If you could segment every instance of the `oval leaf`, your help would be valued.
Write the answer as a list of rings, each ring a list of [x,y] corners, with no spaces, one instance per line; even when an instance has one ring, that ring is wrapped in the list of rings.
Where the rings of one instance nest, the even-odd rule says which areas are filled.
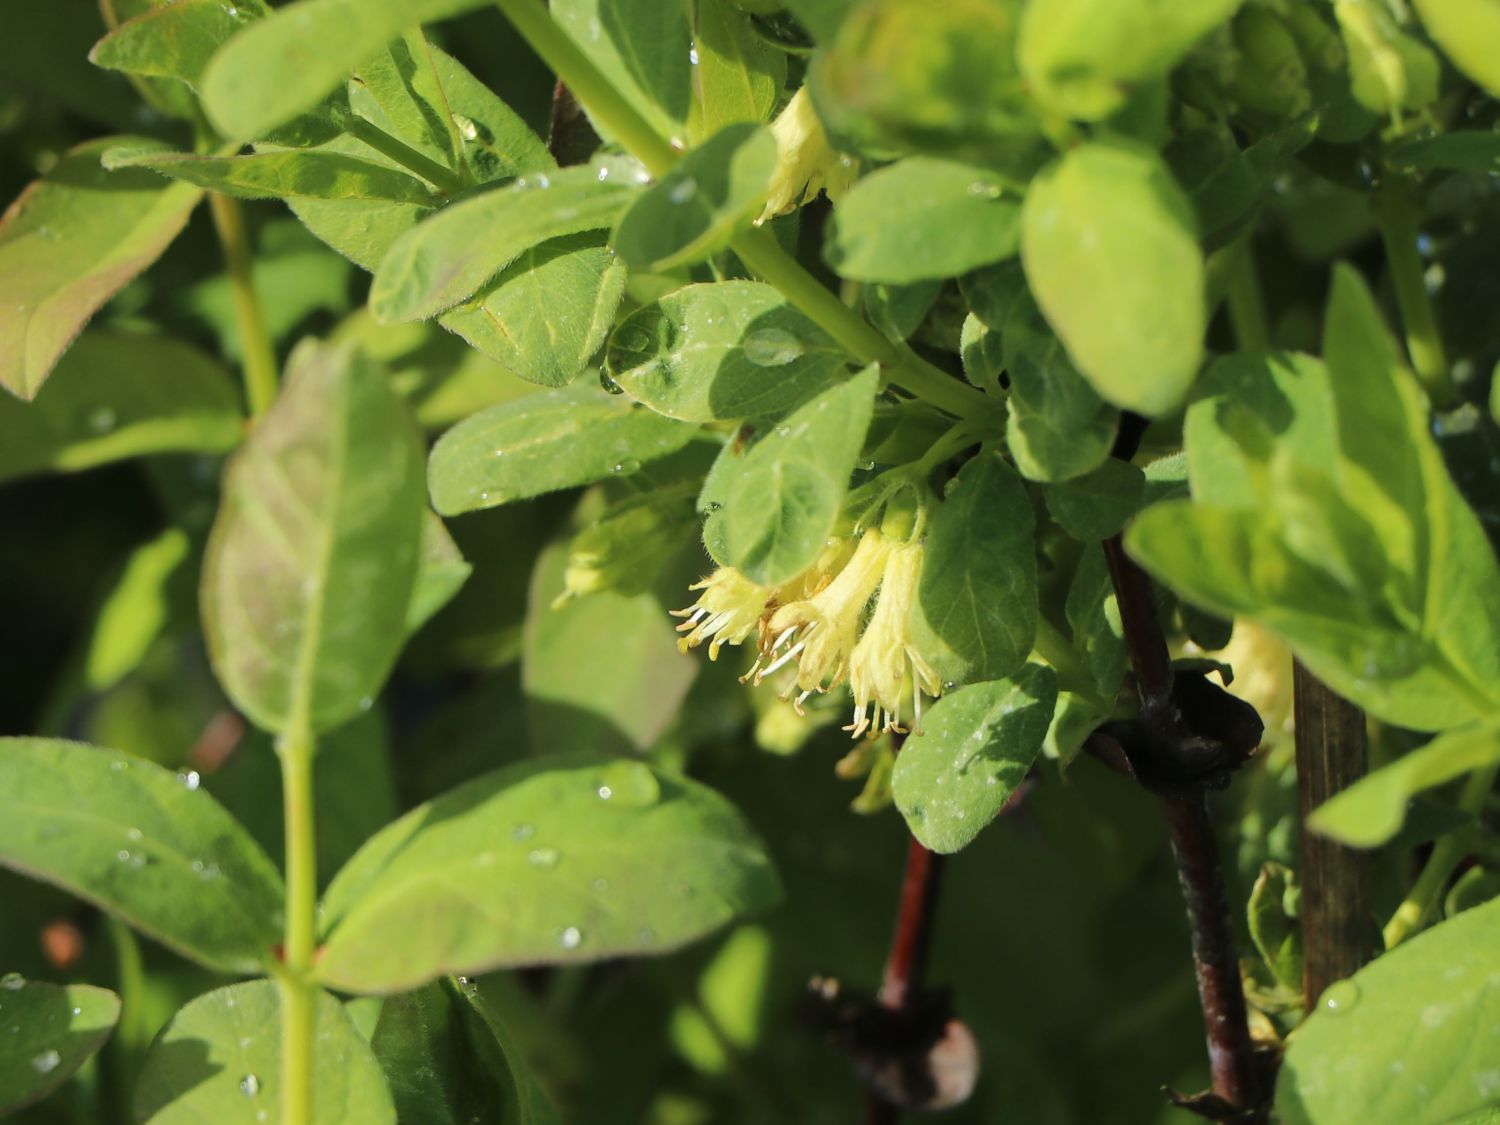
[[[920,729],[906,741],[896,759],[893,783],[894,799],[915,838],[932,851],[948,854],[965,847],[990,823],[1023,779],[1040,751],[1057,703],[1056,676],[1049,667],[1030,663],[1013,677],[971,685],[940,698],[922,719]]]
[[[811,565],[822,550],[842,508],[850,476],[869,427],[878,380],[878,370],[873,366],[805,404],[762,438],[736,466],[728,485],[723,514],[724,546],[730,562],[754,582],[777,586]]]
[[[685,286],[627,317],[612,333],[605,356],[606,373],[630,396],[666,416],[694,422],[780,417],[832,385],[851,363],[846,352],[771,286],[747,280]]]
[[[284,150],[263,151],[243,156],[202,156],[152,148],[119,146],[104,153],[103,164],[111,170],[138,167],[238,198],[376,200],[433,207],[439,200],[425,184],[402,171],[335,152]]]
[[[647,271],[662,271],[703,260],[727,244],[737,230],[762,207],[777,160],[777,143],[769,129],[755,123],[738,123],[727,126],[685,156],[664,178],[639,196],[621,218],[613,239],[615,250],[630,267]]]
[[[1019,243],[1020,203],[1004,195],[1004,182],[993,173],[964,163],[915,156],[879,170],[861,179],[836,207],[828,230],[825,257],[838,273],[849,279],[873,282],[902,283],[933,278],[947,278],[1014,255]]]
[[[276,919],[281,908],[282,882],[271,862],[237,822],[209,794],[197,790],[196,774],[178,776],[147,761],[75,743],[43,739],[2,739],[0,747],[0,864],[59,886],[115,914],[153,938],[208,967],[228,972],[251,972],[263,967],[280,937]]]
[[[212,54],[246,24],[267,15],[269,10],[261,0],[235,0],[234,4],[219,0],[175,0],[171,4],[151,7],[120,24],[93,47],[88,58],[97,66],[143,76],[178,79],[195,87]]]
[[[87,985],[61,986],[49,983],[24,981],[13,975],[0,979],[0,1098],[0,1114],[6,1114],[41,1099],[64,1082],[107,1041],[120,1015],[120,999],[112,992]]]
[[[134,1119],[146,1125],[198,1125],[207,1120],[219,1125],[261,1125],[279,1119],[281,1058],[279,992],[274,982],[259,980],[217,989],[197,997],[176,1013],[151,1046],[138,1077]],[[310,1067],[314,1073],[312,1119],[320,1125],[393,1125],[398,1119],[376,1057],[339,1002],[327,993],[318,993]]]
[[[1191,204],[1158,156],[1148,149],[1125,141],[1093,142],[1074,148],[1038,175],[1028,190],[1022,213],[1022,252],[1027,280],[1042,310],[1080,370],[1103,398],[1117,406],[1149,415],[1164,413],[1180,403],[1198,368],[1205,328],[1204,271]]]
[[[1500,97],[1500,8],[1492,3],[1473,0],[1414,0],[1416,9],[1427,31],[1459,69],[1495,96]]]
[[[655,0],[557,0],[551,6],[551,15],[602,72],[612,87],[662,136],[679,137],[689,112],[693,79],[687,10],[683,5]],[[599,126],[599,133],[609,139],[608,130]]]
[[[368,304],[378,319],[388,322],[431,318],[470,296],[526,250],[549,239],[612,226],[639,186],[599,175],[608,166],[564,169],[553,173],[541,173],[450,206],[399,237],[387,251],[375,273]]]
[[[307,343],[292,353],[284,389],[226,472],[224,499],[206,551],[201,592],[205,631],[217,675],[236,704],[260,726],[277,732],[307,721],[316,731],[334,726],[356,713],[380,688],[399,650],[416,577],[423,514],[422,451],[416,426],[380,371],[351,350]]]
[[[432,503],[439,513],[451,516],[635,471],[642,464],[678,450],[694,436],[694,430],[591,387],[571,387],[497,405],[468,418],[442,436],[433,448],[429,467]]]
[[[322,908],[327,937],[316,971],[329,986],[367,993],[405,990],[449,972],[475,972],[506,965],[576,962],[668,951],[747,913],[771,905],[779,896],[778,882],[761,845],[737,812],[722,797],[694,782],[654,772],[641,762],[551,759],[496,771],[416,809],[372,838],[333,882]]]

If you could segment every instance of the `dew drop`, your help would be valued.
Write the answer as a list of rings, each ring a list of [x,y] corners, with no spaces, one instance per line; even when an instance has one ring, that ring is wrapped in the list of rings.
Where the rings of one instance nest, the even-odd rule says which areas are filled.
[[[559,939],[563,948],[572,950],[578,948],[582,941],[583,937],[581,930],[573,925],[562,930]]]
[[[548,847],[540,847],[531,850],[528,854],[527,859],[532,866],[545,870],[549,870],[556,867],[562,855],[556,848]]]
[[[691,177],[684,177],[670,187],[667,194],[669,200],[672,204],[679,205],[686,203],[697,194],[698,186],[695,179]]]
[[[72,1010],[72,1015],[77,1016],[81,1015],[82,1011],[81,1007],[73,1007]]]
[[[609,167],[600,167],[597,178],[599,182],[605,182],[609,176]]]
[[[654,931],[648,928],[643,928],[637,932],[637,939],[640,944],[645,945],[654,944],[656,937]]]
[[[112,407],[106,406],[99,406],[90,411],[87,417],[87,425],[90,431],[96,434],[107,434],[114,430],[118,421],[118,415]]]
[[[651,769],[639,761],[619,760],[604,768],[600,775],[596,795],[617,807],[643,808],[652,805],[660,798],[660,784]]]
[[[602,877],[597,877],[592,880],[591,886],[596,893],[605,893],[609,888],[609,884],[608,880]]]
[[[238,1084],[239,1090],[248,1097],[253,1097],[257,1095],[260,1089],[260,1082],[257,1076],[252,1073],[244,1076]]]
[[[128,768],[128,764],[126,761],[117,759],[110,763],[110,769],[114,772],[122,772]]]
[[[31,1058],[31,1066],[38,1074],[47,1074],[56,1069],[61,1062],[60,1053],[54,1049],[49,1049]]]
[[[690,48],[689,55],[690,64],[695,66],[699,64],[699,54],[697,49],[695,46]]]
[[[0,978],[0,987],[7,991],[17,991],[23,988],[26,983],[26,978],[18,972],[9,972]]]
[[[1347,979],[1335,982],[1324,991],[1319,1006],[1332,1013],[1344,1013],[1354,1008],[1358,1003],[1360,996],[1359,986],[1352,980]]]
[[[473,142],[478,138],[478,128],[473,120],[461,114],[454,114],[453,119],[462,138],[466,141]]]
[[[970,195],[983,198],[999,198],[1003,190],[997,185],[980,181],[970,183],[968,190]]]
[[[528,823],[521,823],[514,826],[511,831],[511,838],[516,841],[524,841],[532,837],[536,831],[535,826]]]
[[[620,475],[629,475],[638,471],[641,466],[639,461],[632,459],[626,459],[614,464],[612,468],[612,473]]]
[[[743,341],[744,356],[754,365],[767,367],[782,366],[795,360],[804,354],[804,346],[796,336],[782,329],[768,328],[750,333]]]
[[[367,696],[360,699],[358,705],[360,711],[367,712],[372,709],[374,701],[372,697]]]
[[[201,781],[200,774],[195,770],[189,770],[177,773],[176,780],[187,789],[191,791],[195,791],[199,789]]]
[[[536,187],[544,190],[550,187],[550,179],[544,174],[537,176],[536,183]]]
[[[615,395],[619,395],[624,393],[624,388],[619,385],[607,372],[601,370],[599,374],[599,382],[602,389],[608,393]]]

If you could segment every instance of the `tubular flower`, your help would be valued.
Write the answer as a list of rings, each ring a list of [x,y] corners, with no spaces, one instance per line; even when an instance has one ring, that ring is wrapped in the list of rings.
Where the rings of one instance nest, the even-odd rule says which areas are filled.
[[[816,197],[820,190],[825,191],[831,200],[836,200],[847,190],[855,177],[856,167],[852,159],[834,152],[804,86],[798,90],[770,127],[778,145],[778,161],[772,177],[767,203],[757,223],[763,223],[776,216],[788,213]]]
[[[855,739],[866,733],[872,738],[882,731],[905,732],[901,724],[902,704],[910,692],[915,722],[920,725],[922,695],[935,698],[941,694],[942,683],[915,645],[909,623],[926,550],[919,539],[892,547],[886,562],[876,606],[865,629],[850,658],[849,677],[854,706],[852,723],[845,728]]]
[[[723,644],[738,645],[757,630],[776,593],[776,589],[755,584],[733,567],[721,567],[710,576],[689,588],[703,591],[694,605],[686,609],[673,611],[673,615],[686,618],[676,629],[687,634],[679,639],[679,647],[683,652],[708,640],[710,659],[715,661]]]
[[[801,689],[795,700],[798,706],[814,691],[823,691],[841,682],[846,675],[866,605],[879,583],[893,544],[874,529],[866,532],[843,568],[831,582],[809,597],[778,607],[770,618],[763,637],[761,654],[750,674],[757,683],[794,659],[798,662],[798,675],[785,694]]]

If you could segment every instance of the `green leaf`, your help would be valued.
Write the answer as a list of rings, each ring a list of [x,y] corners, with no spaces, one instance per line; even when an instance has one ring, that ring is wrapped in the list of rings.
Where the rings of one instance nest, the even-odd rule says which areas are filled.
[[[216,989],[197,997],[180,1009],[152,1043],[137,1080],[134,1119],[146,1125],[197,1125],[208,1120],[220,1125],[259,1125],[278,1118],[281,1101],[281,1026],[279,989],[271,980],[258,980]],[[376,1058],[339,1001],[328,993],[318,992],[310,1067],[314,1075],[311,1119],[321,1125],[396,1125],[396,1112]]]
[[[721,249],[761,210],[777,160],[777,142],[769,129],[756,123],[729,124],[691,151],[655,184],[638,196],[622,216],[612,239],[615,250],[631,268],[657,273],[701,261]]]
[[[1378,846],[1397,834],[1405,820],[1408,802],[1419,792],[1500,760],[1500,724],[1494,723],[1448,732],[1355,782],[1312,813],[1307,825],[1319,833],[1349,845],[1368,848]]]
[[[1062,528],[1075,538],[1085,542],[1099,541],[1119,532],[1141,504],[1145,494],[1145,476],[1137,466],[1113,459],[1106,459],[1099,467],[1084,475],[1050,486],[1046,491],[1047,507]]]
[[[121,753],[58,740],[21,738],[0,740],[0,807],[0,864],[52,883],[108,911],[185,956],[223,972],[253,972],[263,968],[280,937],[277,920],[282,900],[281,879],[266,855],[210,795],[199,791],[196,774],[178,774]]]
[[[692,79],[690,35],[685,5],[654,0],[559,0],[551,6],[552,17],[601,71],[612,87],[662,136],[680,137],[690,112]],[[617,139],[607,136],[607,130],[599,129],[606,140]]]
[[[482,5],[478,0],[296,0],[241,30],[212,57],[202,75],[203,107],[216,130],[228,138],[245,141],[260,139],[285,122],[314,107],[355,69],[410,26],[442,19]]]
[[[158,176],[144,171],[108,172],[98,163],[102,152],[123,142],[121,138],[104,138],[84,144],[68,152],[44,178],[30,185],[0,219],[0,384],[22,398],[33,399],[59,357],[93,314],[123,286],[152,263],[181,230],[201,193],[188,185],[164,185]]]
[[[894,283],[949,277],[1015,255],[1019,242],[1020,208],[1016,199],[1005,196],[1005,179],[982,168],[958,162],[918,156],[889,165],[861,178],[836,207],[826,235],[825,257],[839,274],[853,280]]]
[[[694,47],[698,55],[697,76],[698,94],[693,107],[692,133],[695,138],[711,136],[727,125],[738,122],[763,122],[769,119],[787,78],[787,56],[764,41],[755,31],[750,15],[728,0],[698,0]]]
[[[923,717],[918,730],[906,741],[896,759],[893,786],[896,804],[916,840],[932,850],[946,855],[967,846],[992,820],[1022,781],[1040,751],[1057,703],[1056,676],[1049,667],[1030,663],[1010,678],[971,685],[941,697]]]
[[[1000,679],[1020,669],[1032,647],[1037,624],[1038,606],[1033,510],[1021,479],[997,452],[983,452],[966,464],[949,486],[928,528],[926,554],[912,625],[921,650],[945,684]]]
[[[553,757],[491,773],[416,809],[371,839],[336,879],[323,904],[326,943],[316,970],[323,981],[351,991],[399,992],[448,972],[473,972],[506,965],[575,962],[672,950],[778,898],[778,882],[761,846],[737,812],[716,794],[695,782],[657,773],[637,761]]]
[[[856,0],[790,0],[785,6],[791,10],[818,42],[825,42],[833,37],[847,12],[854,6]]]
[[[150,7],[119,25],[95,45],[88,57],[97,66],[142,76],[177,79],[196,87],[212,54],[244,26],[270,13],[262,0],[239,0],[229,5],[220,0],[175,0],[170,4]]]
[[[59,378],[49,383],[30,406],[0,395],[0,481],[44,470],[74,471],[132,457],[171,452],[223,453],[239,443],[243,424],[238,393],[228,372],[213,359],[186,343],[167,337],[94,330],[85,333],[58,364]]]
[[[693,438],[694,429],[638,407],[596,387],[577,386],[533,395],[484,410],[446,432],[433,448],[428,472],[433,507],[442,515],[456,515],[636,471],[644,463],[676,451]]]
[[[1461,130],[1406,142],[1393,147],[1388,158],[1396,164],[1419,169],[1437,169],[1467,171],[1492,174],[1500,172],[1500,133]]]
[[[1165,413],[1180,403],[1198,368],[1205,328],[1204,269],[1191,205],[1155,152],[1124,141],[1092,141],[1074,148],[1036,177],[1028,190],[1022,213],[1022,255],[1028,282],[1042,310],[1080,370],[1107,402],[1148,415]]]
[[[117,582],[100,608],[84,656],[83,680],[90,690],[102,692],[114,686],[141,665],[166,623],[171,612],[169,587],[181,574],[193,546],[186,532],[177,527],[170,527],[160,535],[134,549]]]
[[[1439,91],[1440,65],[1434,52],[1418,40],[1402,31],[1391,12],[1382,5],[1365,0],[1342,0],[1333,7],[1347,53],[1351,92],[1357,102],[1373,114],[1396,115],[1401,110],[1421,110],[1436,98]]]
[[[596,232],[550,240],[525,251],[474,299],[443,314],[439,321],[475,348],[527,381],[550,387],[566,386],[580,375],[603,344],[624,293],[628,272]]]
[[[1387,1122],[1439,1125],[1492,1105],[1500,1088],[1494,1065],[1495,989],[1500,972],[1500,948],[1494,940],[1500,909],[1500,901],[1466,911],[1385,953],[1348,980],[1332,985],[1289,1043],[1277,1083],[1275,1109],[1287,1125],[1338,1125],[1352,1121]]]
[[[1128,661],[1117,598],[1102,547],[1091,545],[1083,553],[1068,590],[1064,611],[1072,636],[1074,646],[1085,658],[1099,698],[1112,699],[1116,694],[1125,674]],[[1103,714],[1098,721],[1109,717]]]
[[[509,1125],[529,1125],[560,1120],[514,1048],[496,1035],[500,1028],[473,984],[446,979],[385,1000],[370,1045],[388,1078],[398,1120],[427,1122],[431,1125],[471,1125],[475,1121]]]
[[[632,398],[669,417],[695,422],[781,417],[831,387],[852,363],[845,351],[772,287],[758,282],[732,281],[685,286],[628,316],[611,334],[605,356],[605,372]]]
[[[1471,0],[1414,0],[1415,6],[1425,28],[1456,67],[1495,96],[1500,96],[1500,10],[1492,3],[1476,3]]]
[[[725,546],[729,560],[753,582],[776,586],[812,565],[835,525],[847,491],[848,481],[868,429],[879,377],[873,366],[804,404],[763,437],[740,462],[729,484],[723,510]]]
[[[1249,158],[1241,150],[1228,126],[1222,122],[1212,126],[1203,126],[1183,131],[1168,143],[1161,153],[1173,175],[1191,200],[1206,247],[1212,249],[1225,244],[1250,216],[1261,196],[1261,182]]]
[[[1051,112],[1091,121],[1101,120],[1124,104],[1133,86],[1170,71],[1198,40],[1232,16],[1242,0],[1213,0],[1183,5],[1167,0],[1051,0],[1026,5],[1022,13],[1017,53],[1020,67],[1043,106]]]
[[[448,101],[447,92],[436,67],[436,55],[419,28],[413,28],[364,63],[356,73],[355,80],[384,113],[386,120],[378,123],[378,127],[389,127],[394,135],[411,139],[414,147],[447,169],[463,167],[464,136]]]
[[[243,156],[202,156],[172,151],[166,145],[120,145],[103,153],[103,166],[112,171],[124,168],[144,168],[167,177],[240,198],[322,199],[331,200],[377,200],[431,207],[439,201],[424,183],[405,173],[371,162],[333,152],[291,150],[265,151]]]
[[[226,472],[223,502],[207,547],[201,591],[204,626],[216,674],[237,706],[263,728],[281,732],[305,722],[320,731],[351,718],[379,690],[401,647],[417,571],[423,512],[421,446],[414,422],[379,370],[352,350],[309,343],[301,345],[290,358],[284,388]]]
[[[406,630],[412,634],[453,598],[473,571],[473,567],[466,561],[442,521],[430,511],[423,518],[419,563],[411,601],[406,618]]]
[[[1248,909],[1249,932],[1257,950],[1274,977],[1281,985],[1300,993],[1303,986],[1303,952],[1300,925],[1293,907],[1299,894],[1295,872],[1279,863],[1265,862],[1251,891]]]
[[[588,166],[539,174],[451,205],[396,239],[377,267],[370,295],[370,309],[382,322],[431,318],[470,296],[525,251],[549,239],[612,226],[632,198],[638,186],[613,177],[599,178],[608,166]]]
[[[8,1114],[48,1095],[77,1071],[107,1041],[120,1015],[120,999],[111,991],[83,984],[67,986],[24,980],[13,974],[0,979],[0,1088],[0,1114]]]

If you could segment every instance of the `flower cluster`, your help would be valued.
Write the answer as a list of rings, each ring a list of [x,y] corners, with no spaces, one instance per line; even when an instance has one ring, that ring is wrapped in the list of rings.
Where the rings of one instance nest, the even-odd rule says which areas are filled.
[[[674,613],[686,619],[678,626],[683,650],[708,642],[710,659],[716,659],[721,645],[736,645],[755,637],[757,659],[744,678],[757,684],[791,665],[796,671],[781,695],[799,709],[814,692],[825,692],[847,682],[853,697],[853,719],[846,729],[856,738],[886,731],[905,732],[901,717],[908,706],[919,725],[923,698],[940,696],[943,684],[918,649],[910,624],[926,548],[918,537],[902,542],[872,528],[855,538],[834,538],[814,566],[779,587],[757,585],[734,568],[723,567],[692,588],[703,591],[694,606]]]

